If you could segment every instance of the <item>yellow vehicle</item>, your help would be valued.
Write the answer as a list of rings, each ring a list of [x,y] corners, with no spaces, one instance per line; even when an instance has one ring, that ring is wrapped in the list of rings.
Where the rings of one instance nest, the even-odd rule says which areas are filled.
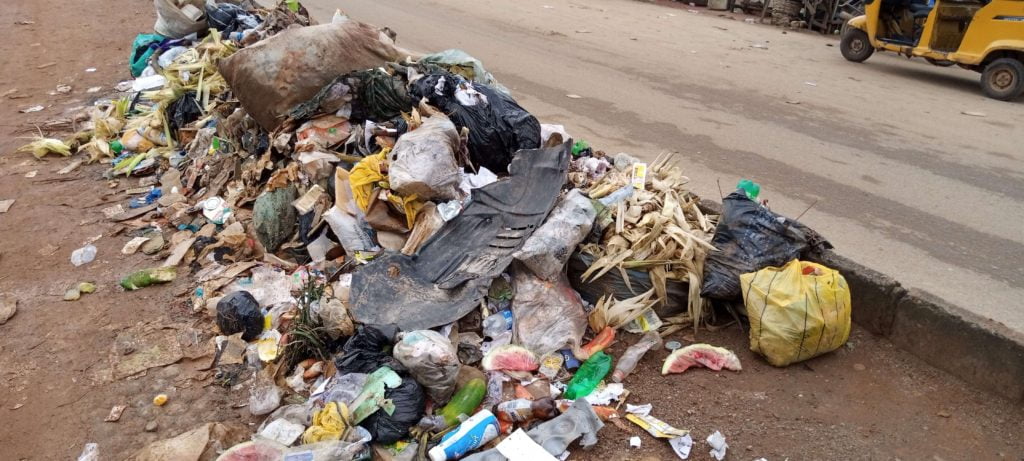
[[[981,73],[981,88],[987,96],[1001,100],[1012,100],[1024,93],[1024,0],[865,0],[865,14],[851,19],[844,25],[840,46],[842,55],[849,61],[862,62],[872,55],[876,49],[895,52],[910,57],[923,57],[934,65],[945,66],[957,65]]]

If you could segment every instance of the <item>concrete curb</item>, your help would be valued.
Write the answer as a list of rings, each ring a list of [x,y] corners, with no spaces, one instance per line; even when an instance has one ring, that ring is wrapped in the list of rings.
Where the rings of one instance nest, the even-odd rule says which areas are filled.
[[[1017,403],[1024,404],[1024,334],[1016,332],[999,323],[960,308],[924,291],[905,288],[895,279],[859,264],[832,251],[827,251],[810,259],[841,272],[851,289],[853,322],[871,332],[887,338],[895,345],[928,363],[980,389],[999,395]],[[700,206],[703,211],[721,214],[721,203],[702,200]]]

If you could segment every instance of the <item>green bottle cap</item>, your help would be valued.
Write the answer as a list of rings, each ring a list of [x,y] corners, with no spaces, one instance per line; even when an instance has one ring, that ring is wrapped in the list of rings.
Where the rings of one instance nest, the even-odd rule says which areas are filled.
[[[116,156],[120,154],[123,150],[124,149],[122,144],[119,140],[115,140],[111,142],[110,141],[109,145],[111,152]]]

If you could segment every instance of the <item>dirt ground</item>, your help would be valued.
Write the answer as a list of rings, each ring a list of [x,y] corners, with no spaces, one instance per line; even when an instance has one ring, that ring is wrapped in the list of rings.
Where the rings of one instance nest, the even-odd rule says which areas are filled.
[[[117,377],[112,364],[125,358],[123,340],[144,334],[193,336],[197,344],[213,322],[190,314],[186,306],[189,281],[185,276],[171,284],[125,293],[116,282],[131,271],[157,264],[150,256],[123,256],[119,250],[130,237],[102,217],[101,209],[126,200],[125,190],[138,185],[137,179],[103,180],[103,166],[86,166],[64,176],[56,173],[70,161],[53,157],[41,162],[13,151],[34,128],[105,93],[114,83],[127,78],[127,52],[133,36],[152,27],[152,3],[140,0],[81,0],[74,2],[11,0],[0,11],[0,62],[6,71],[0,76],[0,94],[6,93],[0,119],[0,199],[17,199],[9,211],[0,215],[0,291],[20,300],[18,313],[0,329],[0,434],[0,460],[74,460],[86,442],[98,442],[103,459],[123,459],[148,442],[172,436],[211,420],[258,424],[245,407],[249,393],[244,386],[225,388],[214,383],[202,360],[186,360],[127,379]],[[732,349],[739,355],[745,369],[739,373],[696,370],[663,378],[658,372],[667,351],[652,352],[642,361],[637,373],[626,380],[630,403],[653,403],[654,415],[678,427],[692,430],[696,442],[690,459],[710,460],[704,437],[718,429],[730,443],[728,459],[1024,459],[1024,415],[1019,406],[975,390],[895,349],[891,344],[855,328],[848,345],[835,353],[784,369],[773,368],[747,351],[745,334],[734,326],[714,333],[701,331],[696,339]],[[675,459],[666,442],[644,435],[641,449],[629,449],[627,439],[642,432],[609,425],[601,432],[599,445],[589,452],[577,451],[572,459]],[[72,251],[98,236],[96,261],[77,268],[68,262]],[[61,301],[64,290],[81,281],[95,281],[99,290],[74,302]],[[103,422],[114,405],[128,405],[119,422]],[[158,392],[171,396],[166,407],[154,407],[150,402]],[[49,95],[61,83],[74,87],[70,95]],[[25,115],[18,110],[39,103],[47,109]],[[84,93],[92,86],[104,87],[98,94]],[[611,354],[620,354],[626,344],[616,344]],[[688,340],[681,333],[667,339]],[[154,432],[143,429],[155,422]]]

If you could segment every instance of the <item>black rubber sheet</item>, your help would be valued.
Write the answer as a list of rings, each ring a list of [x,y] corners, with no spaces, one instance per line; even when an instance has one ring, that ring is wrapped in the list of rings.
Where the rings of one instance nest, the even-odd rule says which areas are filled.
[[[426,329],[454,322],[479,305],[493,278],[502,273],[512,261],[512,255],[544,220],[556,203],[560,190],[566,181],[571,149],[571,141],[553,148],[520,150],[509,166],[510,177],[473,191],[470,203],[462,213],[447,223],[414,255],[408,256],[393,252],[386,253],[354,272],[350,300],[351,311],[355,321],[366,324],[397,324],[404,330]]]

